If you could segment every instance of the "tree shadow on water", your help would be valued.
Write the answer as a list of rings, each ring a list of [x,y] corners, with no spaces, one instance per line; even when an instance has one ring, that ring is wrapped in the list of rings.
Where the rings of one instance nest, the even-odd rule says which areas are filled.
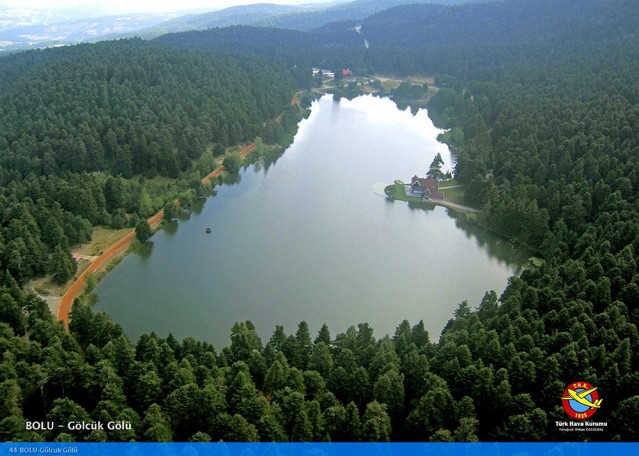
[[[144,243],[134,252],[141,257],[143,259],[147,259],[151,255],[154,245],[153,241],[148,241]]]
[[[167,235],[172,236],[177,232],[178,227],[179,223],[175,220],[171,220],[173,221],[166,222],[163,229]]]

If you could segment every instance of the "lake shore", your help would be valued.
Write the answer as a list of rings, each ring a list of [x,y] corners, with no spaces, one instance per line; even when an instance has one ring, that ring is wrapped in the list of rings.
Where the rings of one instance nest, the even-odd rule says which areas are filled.
[[[109,270],[109,265],[115,261],[119,261],[128,253],[128,249],[135,237],[135,230],[132,230],[105,249],[101,251],[100,255],[93,257],[91,263],[71,281],[58,289],[66,290],[63,295],[59,296],[54,293],[39,294],[47,303],[51,312],[68,327],[70,313],[75,300],[86,287],[87,281],[90,275],[105,269]],[[213,179],[221,175],[227,169],[221,164],[200,180],[203,185],[209,185]],[[162,210],[152,216],[147,221],[152,228],[156,228],[164,218],[164,211]],[[239,151],[238,155],[243,160],[257,148],[257,142],[253,142]],[[290,102],[290,106],[299,106],[298,94],[293,94]],[[281,123],[281,114],[278,122]]]
[[[300,123],[299,130],[290,148],[274,160],[257,160],[254,166],[244,168],[237,179],[217,189],[217,194],[175,229],[160,231],[153,239],[152,254],[133,255],[107,275],[94,290],[94,311],[106,312],[133,339],[154,330],[156,334],[203,339],[219,347],[227,345],[229,328],[237,321],[251,320],[260,332],[270,333],[277,324],[293,330],[304,319],[313,331],[325,322],[332,331],[346,331],[345,322],[367,322],[385,334],[394,331],[399,306],[407,319],[428,321],[428,330],[437,335],[445,324],[445,318],[461,300],[479,301],[487,288],[500,290],[521,265],[517,251],[481,229],[468,226],[442,208],[405,207],[385,200],[382,190],[373,184],[412,174],[429,162],[438,151],[448,161],[448,148],[435,140],[439,130],[431,126],[426,114],[397,109],[391,100],[368,96],[336,102],[329,96],[317,100],[308,119]],[[436,287],[441,277],[450,277],[451,287]],[[425,269],[425,264],[438,263],[436,270]]]
[[[46,295],[51,311],[56,315],[57,319],[62,321],[68,328],[70,313],[75,300],[85,288],[86,283],[89,276],[97,272],[107,265],[108,261],[123,257],[126,253],[126,249],[128,248],[135,237],[135,230],[131,230],[124,236],[92,260],[88,267],[72,282],[70,286],[60,299],[56,299],[54,295]],[[211,180],[222,174],[226,170],[223,164],[201,179],[202,184],[206,185],[210,184]],[[156,228],[164,217],[164,211],[162,210],[146,220],[152,228]],[[239,154],[242,159],[255,150],[257,143],[252,143],[241,150]]]
[[[418,203],[422,202],[427,203],[431,203],[449,208],[458,211],[468,213],[477,213],[481,212],[480,210],[451,201],[448,201],[444,196],[444,199],[437,199],[433,198],[425,199],[419,196],[408,196],[406,190],[406,184],[397,184],[387,186],[384,191],[389,198],[400,201]]]

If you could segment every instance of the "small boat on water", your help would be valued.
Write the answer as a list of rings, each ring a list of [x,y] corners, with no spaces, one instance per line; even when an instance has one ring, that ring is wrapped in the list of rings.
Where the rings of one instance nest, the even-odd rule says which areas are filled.
[[[206,228],[206,233],[209,234],[211,233],[211,228],[209,227]]]

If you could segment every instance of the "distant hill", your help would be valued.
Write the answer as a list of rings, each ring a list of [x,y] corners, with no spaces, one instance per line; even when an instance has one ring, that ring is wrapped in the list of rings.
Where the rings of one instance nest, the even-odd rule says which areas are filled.
[[[141,36],[156,36],[167,33],[196,30],[205,30],[214,27],[223,27],[235,25],[267,25],[275,17],[296,13],[304,12],[303,7],[272,4],[255,4],[230,7],[222,10],[209,12],[200,14],[192,14],[175,18],[149,28],[140,31]],[[319,6],[316,8],[323,8]]]
[[[569,1],[545,0],[513,0],[503,2],[450,6],[418,4],[400,6],[377,13],[362,21],[360,32],[369,45],[366,66],[389,71],[388,62],[393,62],[392,71],[402,74],[442,72],[467,77],[485,77],[503,66],[505,60],[516,66],[531,65],[532,61],[545,64],[571,58],[575,54],[591,54],[600,49],[614,49],[636,39],[636,25],[639,21],[639,9],[635,0],[591,0]],[[341,34],[347,31],[348,24],[329,24],[325,33]]]
[[[513,0],[503,2],[451,5],[422,4],[402,5],[379,12],[361,20],[346,20],[330,23],[306,32],[262,27],[242,26],[169,34],[156,39],[160,42],[182,47],[209,47],[232,53],[260,54],[284,59],[288,64],[329,68],[351,67],[359,74],[374,72],[389,72],[402,75],[444,73],[465,77],[483,77],[502,67],[505,60],[517,66],[531,65],[532,61],[548,63],[557,59],[570,58],[575,52],[582,53],[605,47],[611,49],[611,44],[633,39],[639,17],[639,8],[634,7],[633,0],[613,0],[605,1],[587,0],[559,2],[555,0]],[[380,4],[375,0],[369,0],[370,4]],[[617,14],[621,8],[626,14]],[[354,25],[361,25],[357,32]]]
[[[18,16],[16,12],[12,13],[11,10],[0,10],[0,41],[0,54],[13,51],[36,48],[50,47],[109,38],[118,38],[136,31],[165,21],[170,18],[175,17],[175,13],[152,14],[148,13],[127,14],[82,18],[59,15],[48,19],[41,16],[28,15]]]
[[[639,29],[639,0],[504,0],[490,4],[448,7],[423,5],[401,6],[363,20],[335,22],[310,31],[241,26],[171,34],[149,41],[134,39],[24,52],[0,58],[0,341],[5,354],[0,364],[0,425],[3,441],[151,441],[338,441],[639,442]],[[445,132],[439,138],[455,144],[455,181],[465,188],[465,203],[483,211],[467,221],[503,236],[500,249],[525,248],[534,258],[509,280],[503,292],[489,290],[482,299],[461,302],[440,334],[428,336],[422,321],[414,326],[404,319],[392,337],[376,338],[367,322],[353,322],[347,331],[334,335],[324,326],[313,343],[305,321],[289,336],[279,325],[269,340],[260,339],[251,321],[234,324],[229,344],[216,350],[207,342],[144,334],[133,344],[118,324],[84,304],[75,305],[67,332],[38,297],[24,293],[23,282],[52,273],[62,283],[76,272],[69,247],[89,240],[95,224],[121,228],[160,209],[163,203],[203,195],[197,176],[215,164],[204,151],[211,143],[221,147],[284,135],[287,116],[294,123],[291,95],[305,78],[313,83],[310,66],[351,68],[354,74],[433,75],[438,89],[428,100],[428,112]],[[592,382],[604,399],[594,420],[608,424],[593,432],[555,424],[575,414],[561,406],[562,393],[576,381]],[[131,420],[128,431],[79,433],[26,431],[25,421],[48,420]],[[418,301],[424,308],[438,304],[438,294],[426,289]],[[158,302],[158,307],[180,309],[179,302]],[[159,175],[180,180],[140,179]],[[284,111],[281,128],[273,119]]]
[[[420,4],[405,5],[379,12],[366,18],[362,23],[361,31],[371,43],[400,46],[423,46],[471,44],[476,45],[526,43],[553,40],[569,42],[573,45],[582,40],[593,42],[609,38],[611,27],[625,29],[636,27],[639,17],[618,15],[618,11],[627,0],[615,1],[604,1],[584,0],[580,2],[549,0],[512,0],[504,2],[484,3],[460,6],[452,6]]]
[[[327,5],[323,4],[288,6],[269,4],[255,4],[228,8],[208,13],[190,15],[176,18],[154,26],[139,31],[138,35],[145,38],[159,36],[167,33],[206,29],[234,25],[245,25],[284,28],[305,31],[317,28],[332,22],[351,20],[361,20],[377,12],[400,5],[418,3],[458,4],[474,2],[478,0],[356,0],[351,2]]]

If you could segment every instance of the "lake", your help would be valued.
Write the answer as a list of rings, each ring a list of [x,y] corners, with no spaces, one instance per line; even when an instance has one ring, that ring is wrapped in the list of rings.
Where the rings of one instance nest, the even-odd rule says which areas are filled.
[[[422,320],[435,341],[460,302],[467,300],[474,309],[488,289],[502,293],[510,276],[518,272],[528,257],[510,243],[475,226],[461,223],[444,207],[412,208],[405,202],[387,200],[382,189],[398,178],[408,183],[413,175],[424,176],[435,154],[439,152],[445,161],[444,172],[453,166],[449,148],[435,140],[441,130],[436,129],[423,109],[414,115],[408,110],[400,111],[391,100],[369,96],[335,101],[328,95],[313,103],[310,116],[301,122],[293,143],[272,166],[252,165],[242,171],[237,184],[218,186],[216,196],[209,197],[189,218],[156,233],[146,247],[126,258],[95,287],[96,310],[107,312],[133,339],[152,330],[162,337],[171,332],[179,339],[190,336],[213,343],[218,349],[230,344],[230,329],[235,321],[252,320],[265,343],[279,324],[289,333],[295,332],[300,321],[307,321],[313,334],[326,322],[333,336],[358,323],[369,322],[377,338],[392,332],[404,318],[413,325]]]

